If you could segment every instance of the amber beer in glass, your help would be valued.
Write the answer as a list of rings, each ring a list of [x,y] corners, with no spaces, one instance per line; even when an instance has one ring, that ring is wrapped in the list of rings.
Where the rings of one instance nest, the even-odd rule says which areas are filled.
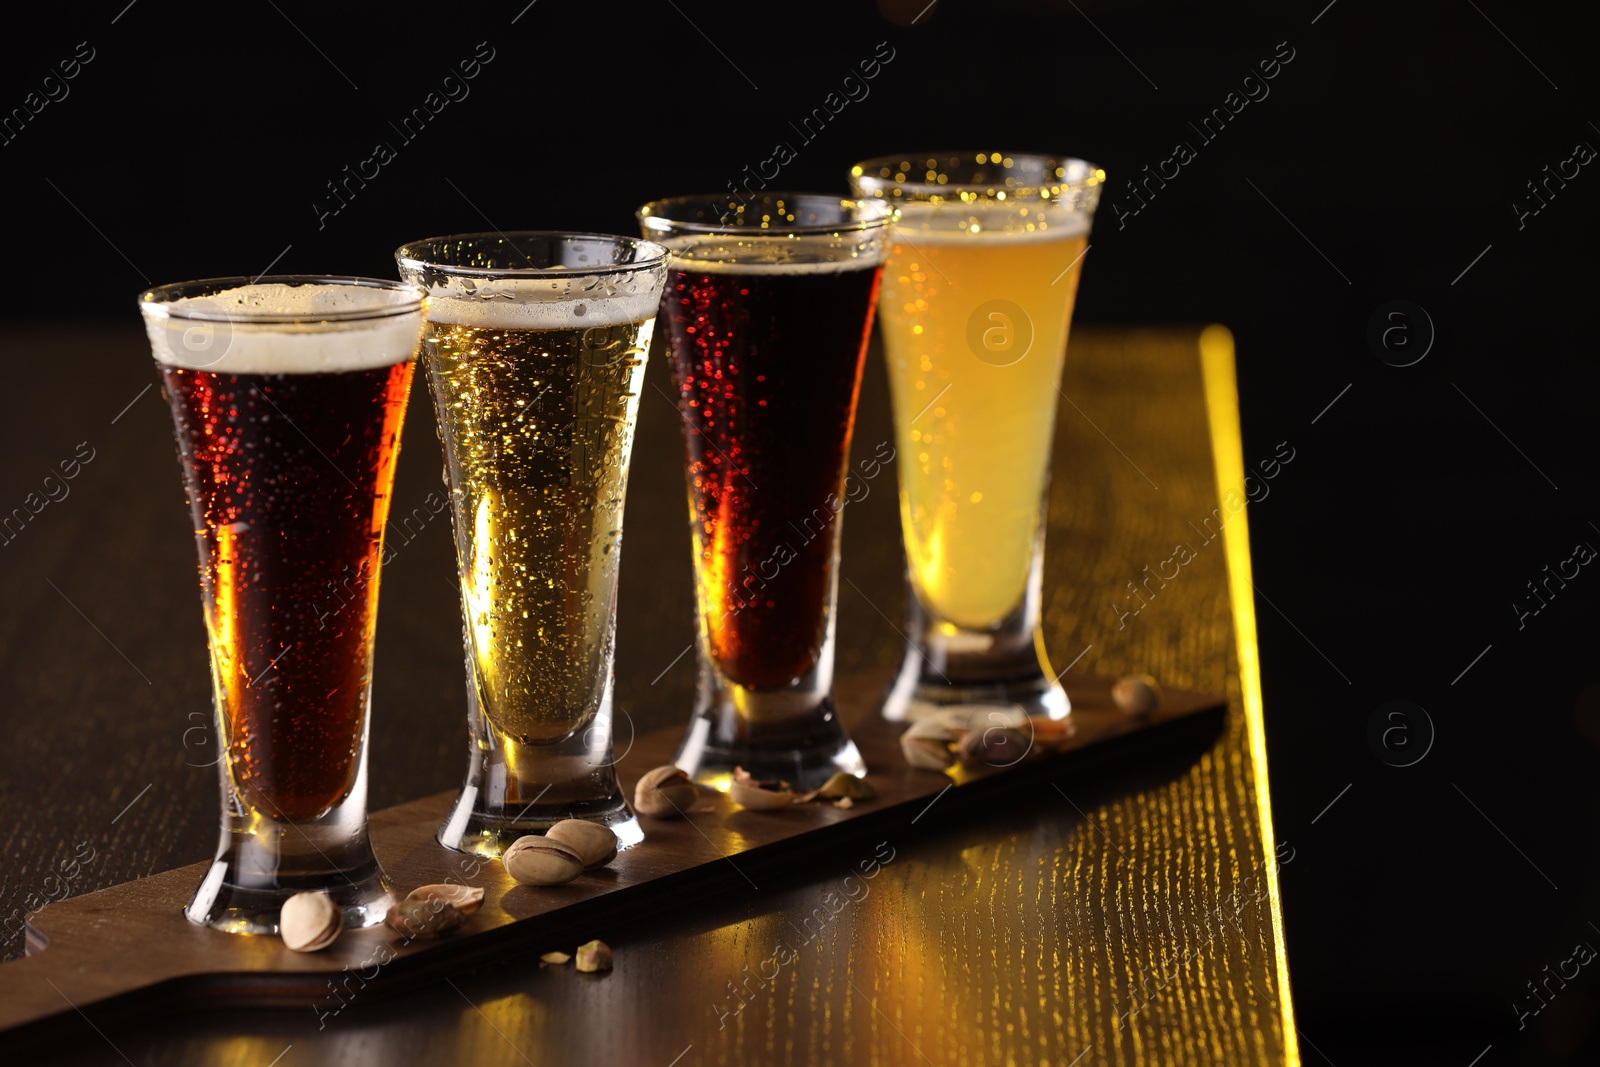
[[[431,293],[423,350],[446,458],[457,550],[468,677],[470,758],[466,784],[439,832],[440,842],[454,849],[496,856],[515,839],[571,817],[609,824],[626,846],[643,837],[615,779],[612,750],[615,605],[627,479],[644,368],[666,269],[665,250],[644,240],[604,235],[514,232],[456,236],[414,242],[396,252],[402,275]]]
[[[832,699],[835,606],[845,477],[863,361],[886,245],[886,206],[811,195],[767,195],[745,202],[715,197],[684,197],[647,204],[639,213],[645,235],[668,246],[674,257],[661,305],[684,436],[697,599],[699,680],[695,710],[676,762],[700,781],[724,787],[736,767],[812,789],[837,772],[863,773],[862,759],[840,723]]]
[[[1036,155],[970,152],[895,156],[863,162],[850,172],[856,194],[894,205],[893,240],[883,282],[881,327],[889,373],[899,463],[902,528],[911,595],[910,646],[883,713],[896,720],[959,707],[988,718],[993,711],[1064,718],[1071,708],[1045,653],[1040,626],[1044,518],[1056,408],[1073,304],[1104,172],[1082,160]]]
[[[280,904],[296,891],[325,890],[342,909],[347,927],[381,922],[392,900],[368,841],[366,817],[366,747],[383,533],[422,320],[422,293],[410,285],[355,278],[285,276],[186,283],[146,291],[139,302],[175,427],[195,535],[221,745],[222,831],[217,857],[185,913],[191,921],[237,932],[276,933]]]

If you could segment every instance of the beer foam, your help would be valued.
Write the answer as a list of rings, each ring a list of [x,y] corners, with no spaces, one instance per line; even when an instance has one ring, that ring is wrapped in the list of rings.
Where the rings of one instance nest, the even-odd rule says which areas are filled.
[[[993,208],[973,210],[970,205],[907,202],[899,204],[901,211],[892,228],[920,244],[976,246],[993,246],[1068,240],[1086,235],[1090,228],[1090,215],[1084,212],[1052,208],[1029,211],[1025,214],[1014,209],[997,210]]]
[[[637,291],[598,292],[592,297],[574,298],[566,284],[559,293],[550,291],[550,280],[542,283],[499,280],[483,283],[477,292],[481,294],[494,293],[495,297],[461,295],[461,289],[452,286],[448,293],[438,290],[429,298],[428,319],[433,322],[489,329],[553,330],[621,325],[641,322],[656,315],[660,295],[659,274],[642,278]]]
[[[291,374],[336,373],[390,366],[410,358],[417,352],[422,323],[421,309],[395,311],[414,298],[406,291],[357,285],[260,283],[223,290],[208,296],[186,298],[168,303],[147,302],[140,304],[153,353],[161,364],[226,374]],[[251,319],[263,315],[303,317],[303,322],[274,322]],[[339,320],[354,313],[384,317]]]
[[[884,241],[867,239],[859,249],[837,247],[831,237],[827,246],[813,243],[808,247],[804,237],[793,243],[772,241],[770,249],[764,246],[769,239],[743,240],[720,235],[693,235],[667,239],[661,242],[673,253],[672,269],[705,273],[757,275],[789,275],[834,274],[877,267],[885,260],[887,250]]]

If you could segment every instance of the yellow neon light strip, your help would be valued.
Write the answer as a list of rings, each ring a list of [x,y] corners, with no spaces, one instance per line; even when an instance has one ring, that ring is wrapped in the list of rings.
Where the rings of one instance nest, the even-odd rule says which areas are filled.
[[[1258,648],[1246,506],[1224,524],[1224,545],[1232,610],[1235,623],[1242,698],[1248,733],[1259,821],[1266,860],[1266,876],[1284,1033],[1286,1064],[1296,1067],[1301,1063],[1292,1004],[1276,861],[1276,847],[1270,805]],[[1224,326],[1212,325],[1202,331],[1199,342],[1203,381],[1219,500],[1231,492],[1244,495],[1245,467],[1241,436],[1233,335]]]

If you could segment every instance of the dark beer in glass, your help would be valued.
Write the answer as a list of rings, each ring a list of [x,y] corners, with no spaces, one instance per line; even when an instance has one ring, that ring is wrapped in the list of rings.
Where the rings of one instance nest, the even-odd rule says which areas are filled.
[[[764,197],[745,203],[712,197],[681,198],[650,203],[639,213],[644,232],[674,253],[659,317],[666,331],[684,436],[698,613],[700,678],[694,718],[679,754],[679,763],[706,784],[724,785],[735,766],[811,789],[839,770],[862,773],[861,759],[838,721],[831,695],[837,568],[846,471],[862,368],[884,257],[885,208],[800,194]]]
[[[422,294],[410,286],[356,279],[287,277],[180,284],[145,293],[140,304],[175,427],[198,552],[202,598],[211,656],[224,805],[222,841],[217,858],[187,912],[192,921],[243,932],[275,932],[278,906],[293,892],[325,889],[344,910],[347,926],[381,922],[390,898],[366,837],[366,735],[384,528],[422,318]]]

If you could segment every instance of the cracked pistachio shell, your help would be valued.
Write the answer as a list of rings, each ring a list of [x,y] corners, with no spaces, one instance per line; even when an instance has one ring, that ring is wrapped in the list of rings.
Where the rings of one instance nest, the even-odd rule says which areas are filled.
[[[909,765],[915,768],[942,772],[957,761],[950,747],[956,738],[954,732],[945,725],[933,719],[924,719],[915,722],[901,735],[900,742],[903,754]]]
[[[771,810],[793,806],[800,798],[785,782],[761,783],[741,767],[735,770],[729,789],[730,799],[748,810]]]
[[[426,901],[437,900],[452,906],[464,916],[469,916],[480,908],[485,892],[483,888],[456,884],[432,884],[419,887],[408,894],[406,901]]]

